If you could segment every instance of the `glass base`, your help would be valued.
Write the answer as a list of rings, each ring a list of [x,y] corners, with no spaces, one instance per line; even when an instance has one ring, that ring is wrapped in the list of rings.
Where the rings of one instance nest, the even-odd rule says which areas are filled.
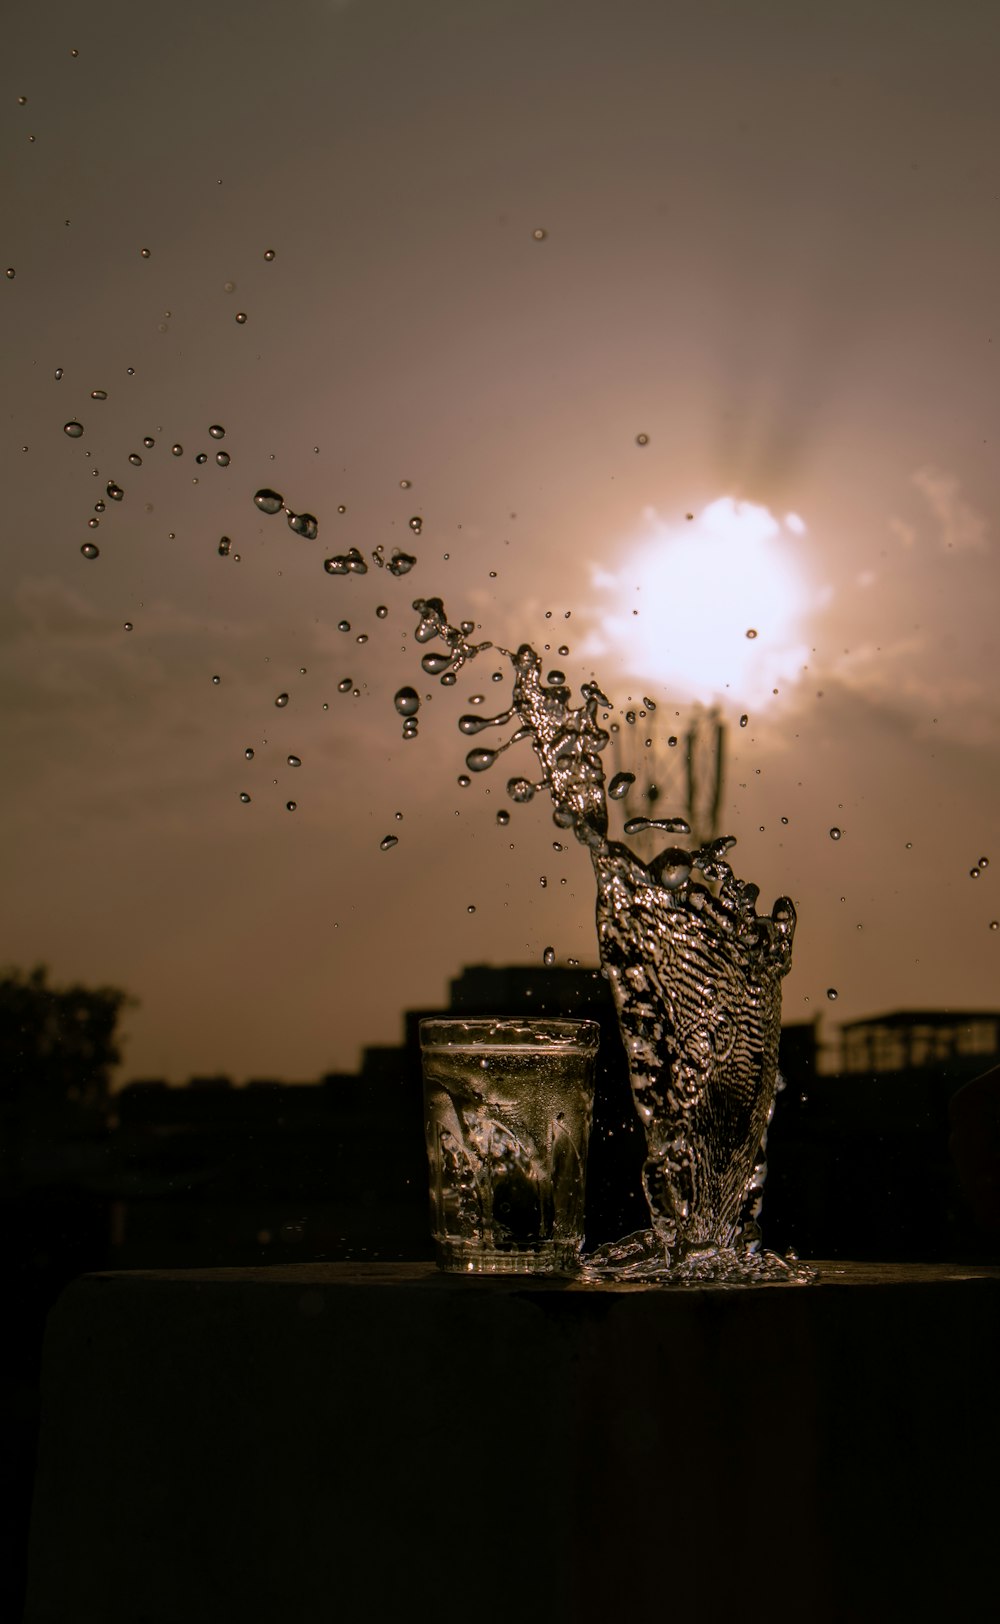
[[[713,1286],[736,1288],[764,1285],[806,1285],[814,1283],[818,1277],[815,1271],[792,1256],[784,1258],[772,1252],[707,1245],[691,1245],[670,1251],[653,1229],[634,1233],[617,1242],[607,1244],[581,1260],[581,1275],[586,1281],[617,1283],[636,1282],[665,1286]]]
[[[495,1250],[480,1243],[448,1238],[435,1240],[437,1266],[445,1272],[484,1275],[535,1275],[578,1273],[580,1265],[580,1245],[561,1242],[550,1242],[534,1248]]]

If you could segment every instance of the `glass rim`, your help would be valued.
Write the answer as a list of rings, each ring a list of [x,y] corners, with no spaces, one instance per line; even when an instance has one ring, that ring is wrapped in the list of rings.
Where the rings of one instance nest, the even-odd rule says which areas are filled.
[[[601,1028],[596,1020],[583,1018],[513,1017],[475,1018],[432,1016],[419,1021],[420,1050],[476,1051],[495,1048],[522,1049],[526,1052],[597,1053]]]

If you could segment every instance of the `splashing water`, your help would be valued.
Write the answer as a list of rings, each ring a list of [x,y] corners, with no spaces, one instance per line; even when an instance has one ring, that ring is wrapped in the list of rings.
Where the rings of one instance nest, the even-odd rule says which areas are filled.
[[[595,682],[583,683],[576,708],[564,682],[543,682],[541,657],[526,643],[515,651],[496,649],[510,662],[513,676],[512,704],[497,716],[462,716],[458,728],[467,735],[513,723],[514,733],[495,749],[476,748],[465,757],[470,771],[486,771],[511,744],[528,739],[542,771],[538,781],[510,778],[506,792],[517,803],[547,789],[557,827],[568,830],[589,850],[595,878],[598,944],[603,971],[610,983],[628,1062],[633,1098],[646,1138],[643,1184],[652,1227],[600,1249],[583,1262],[586,1277],[696,1284],[806,1283],[814,1277],[804,1266],[762,1251],[758,1218],[766,1166],[762,1153],[776,1093],[781,980],[789,970],[796,916],[790,899],[778,898],[769,916],[756,913],[757,886],[739,880],[726,858],[735,841],[729,836],[691,850],[670,844],[646,864],[622,843],[608,838],[608,792],[600,755],[610,740],[597,715],[611,703]],[[465,663],[493,644],[470,642],[474,623],[449,624],[441,599],[416,599],[416,642],[442,641],[448,652],[428,651],[421,661],[424,673],[452,683]],[[691,833],[685,820],[636,818],[625,824],[626,835],[654,829],[668,835]]]

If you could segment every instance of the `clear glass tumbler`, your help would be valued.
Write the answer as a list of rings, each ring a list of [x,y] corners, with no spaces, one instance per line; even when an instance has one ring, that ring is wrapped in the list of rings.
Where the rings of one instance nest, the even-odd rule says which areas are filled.
[[[439,1266],[446,1271],[476,1273],[554,1273],[576,1269],[583,1238],[586,1154],[592,1113],[594,1067],[600,1028],[593,1021],[432,1019],[420,1022],[432,1226]]]

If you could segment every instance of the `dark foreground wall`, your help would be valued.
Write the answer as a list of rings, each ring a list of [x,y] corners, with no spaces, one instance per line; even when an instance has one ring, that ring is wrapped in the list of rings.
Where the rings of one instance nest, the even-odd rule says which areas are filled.
[[[316,1624],[322,1620],[546,1621],[677,1619],[692,1624],[981,1617],[995,1600],[1000,1270],[828,1264],[815,1288],[656,1290],[446,1277],[423,1265],[339,1265],[86,1276],[63,1295],[48,1328],[27,1624]]]

